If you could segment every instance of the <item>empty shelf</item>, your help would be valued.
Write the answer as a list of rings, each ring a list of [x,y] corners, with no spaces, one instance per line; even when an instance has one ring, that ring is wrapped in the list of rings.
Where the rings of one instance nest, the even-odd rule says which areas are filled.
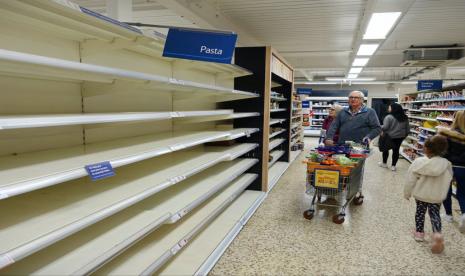
[[[289,165],[289,163],[285,162],[276,162],[273,166],[269,168],[268,177],[268,191],[272,191],[270,190],[275,186],[279,179],[284,173],[287,169]]]
[[[238,134],[235,130],[231,131],[216,131],[182,132],[165,133],[157,135],[148,135],[80,146],[22,154],[15,156],[8,156],[0,158],[0,177],[2,181],[0,185],[0,199],[17,195],[85,176],[88,174],[84,166],[108,160],[114,168],[130,164],[165,154],[191,147],[208,142],[219,140]]]
[[[128,113],[76,114],[64,114],[42,115],[14,116],[0,116],[0,129],[12,129],[27,128],[46,127],[85,124],[114,123],[119,122],[144,121],[155,120],[166,120],[176,118],[191,117],[200,117],[233,116],[233,110],[211,110],[209,111],[198,111],[176,112],[140,112]]]
[[[229,206],[232,201],[240,195],[243,191],[257,176],[253,174],[246,174],[230,185],[219,194],[203,205],[201,209],[194,211],[176,224],[164,226],[135,245],[106,265],[95,273],[99,275],[138,275],[142,274],[147,275],[155,271],[168,261],[185,246],[220,214]]]
[[[285,108],[279,108],[277,109],[272,109],[269,111],[273,113],[274,112],[280,112],[288,110]]]
[[[278,146],[283,143],[286,139],[273,139],[275,140],[271,140],[269,144],[269,151],[270,151]]]
[[[270,119],[269,125],[272,125],[285,122],[287,120],[285,119]]]
[[[287,99],[283,97],[271,96],[270,95],[270,99],[276,101],[287,101]]]
[[[280,134],[285,132],[286,130],[287,129],[282,129],[282,130],[275,132],[271,134],[270,133],[269,139],[270,139]]]
[[[100,180],[98,184],[86,178],[56,186],[52,189],[46,189],[0,201],[0,206],[3,230],[0,234],[1,243],[0,248],[0,259],[5,256],[17,261],[33,253],[105,218],[131,206],[151,196],[223,161],[230,160],[235,156],[244,154],[253,148],[249,143],[232,147],[216,147],[206,151],[188,151],[175,153],[166,157],[154,159],[138,164],[136,169],[132,166],[124,167],[117,171],[117,175],[113,178]],[[13,207],[22,206],[21,210]]]
[[[133,81],[145,84],[147,89],[156,89],[168,91],[187,92],[205,92],[223,95],[232,95],[238,98],[244,98],[257,97],[258,95],[253,93],[235,90],[234,89],[205,84],[184,80],[180,80],[163,76],[150,74],[110,67],[83,63],[48,57],[35,55],[0,49],[0,72],[8,74],[16,74],[30,76],[41,77],[47,79],[57,79],[80,81],[89,81],[96,82],[111,83],[116,79],[120,80]]]
[[[164,223],[174,223],[192,211],[196,207],[204,202],[228,185],[254,164],[258,161],[254,159],[244,159],[242,160],[219,164],[189,179],[139,203],[130,208],[86,229],[19,262],[6,269],[3,273],[13,275],[81,275],[91,273],[113,258],[157,229]],[[255,175],[246,175],[241,178],[243,185],[248,185],[255,179]]]
[[[257,132],[260,130],[257,128],[237,128],[239,129],[235,129],[228,132],[231,133],[227,136],[216,140],[219,141],[224,141],[237,139],[241,137],[247,136],[248,137],[252,134]]]
[[[88,9],[79,6],[69,1],[24,1],[9,1],[9,3],[4,3],[1,8],[9,11],[1,15],[6,18],[9,17],[20,18],[21,22],[24,22],[61,36],[79,41],[96,39],[108,42],[110,47],[114,46],[151,56],[161,58],[162,56],[165,40],[158,37],[153,36],[152,32],[145,32],[137,28],[117,21],[104,16]],[[175,61],[177,67],[192,69],[213,73],[220,74],[220,77],[230,77],[232,78],[252,74],[249,70],[245,69],[233,64],[212,63],[208,62],[173,59],[169,58],[162,59]]]
[[[279,160],[280,157],[284,155],[285,151],[277,150],[269,153],[271,154],[269,155],[273,156],[273,158],[271,162],[269,162],[268,167],[270,167]]]
[[[303,150],[299,150],[295,151],[291,151],[290,154],[290,162],[292,163],[298,156],[302,151]]]
[[[220,215],[211,223],[182,251],[163,267],[159,269],[156,273],[162,275],[207,275],[213,266],[221,256],[228,246],[260,205],[266,196],[264,192],[246,190]]]
[[[301,135],[301,131],[299,131],[295,133],[291,136],[291,139],[299,135],[300,133]]]
[[[260,115],[261,114],[257,112],[253,112],[233,113],[232,112],[229,114],[225,114],[213,115],[209,117],[203,116],[205,117],[195,118],[187,118],[179,119],[177,120],[181,123],[190,123],[188,124],[197,123],[211,121],[230,120],[242,118],[255,117]]]

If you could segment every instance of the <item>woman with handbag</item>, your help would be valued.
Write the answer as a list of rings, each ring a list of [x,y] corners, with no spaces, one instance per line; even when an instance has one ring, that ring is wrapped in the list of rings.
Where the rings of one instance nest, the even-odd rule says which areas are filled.
[[[392,103],[388,108],[389,114],[384,118],[381,135],[379,139],[379,143],[380,151],[382,151],[382,162],[379,162],[379,166],[384,168],[388,168],[387,162],[389,155],[389,151],[391,148],[393,152],[392,157],[391,170],[396,172],[396,165],[399,158],[399,152],[402,141],[406,138],[409,133],[409,125],[408,118],[405,113],[401,105],[396,103]]]

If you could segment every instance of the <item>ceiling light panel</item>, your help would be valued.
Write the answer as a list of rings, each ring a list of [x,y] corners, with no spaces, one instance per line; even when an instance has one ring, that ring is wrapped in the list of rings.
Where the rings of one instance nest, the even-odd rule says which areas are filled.
[[[368,24],[367,29],[362,39],[385,39],[387,35],[393,27],[397,20],[401,14],[401,12],[388,12],[384,13],[373,13]]]
[[[355,58],[353,62],[352,66],[364,66],[368,63],[369,59],[370,58]]]
[[[358,74],[348,74],[348,77],[346,78],[351,79],[356,79],[358,76]]]
[[[376,51],[379,46],[379,44],[361,44],[357,53],[357,56],[369,56],[373,55],[375,51]]]
[[[361,73],[361,72],[363,68],[361,67],[352,67],[349,72],[349,74],[357,74]]]

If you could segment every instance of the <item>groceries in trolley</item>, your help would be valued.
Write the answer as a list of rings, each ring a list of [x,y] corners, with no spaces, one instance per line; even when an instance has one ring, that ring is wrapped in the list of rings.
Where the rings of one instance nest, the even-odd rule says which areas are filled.
[[[339,212],[332,217],[333,223],[340,224],[344,222],[345,212],[346,207],[352,202],[356,205],[362,205],[364,197],[362,193],[363,172],[365,161],[370,152],[366,145],[362,145],[354,143],[346,143],[348,144],[333,146],[320,146],[309,153],[306,160],[307,170],[306,193],[312,196],[310,208],[303,213],[305,218],[311,220],[314,214],[317,210],[317,206],[325,206],[338,208]]]

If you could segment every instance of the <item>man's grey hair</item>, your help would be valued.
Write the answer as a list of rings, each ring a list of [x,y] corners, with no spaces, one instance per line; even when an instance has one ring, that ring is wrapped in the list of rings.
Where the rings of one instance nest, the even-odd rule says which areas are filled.
[[[355,92],[358,93],[359,97],[364,98],[365,96],[363,93],[363,92],[355,90],[353,92],[352,90],[349,94],[350,97],[350,93],[351,94]]]

